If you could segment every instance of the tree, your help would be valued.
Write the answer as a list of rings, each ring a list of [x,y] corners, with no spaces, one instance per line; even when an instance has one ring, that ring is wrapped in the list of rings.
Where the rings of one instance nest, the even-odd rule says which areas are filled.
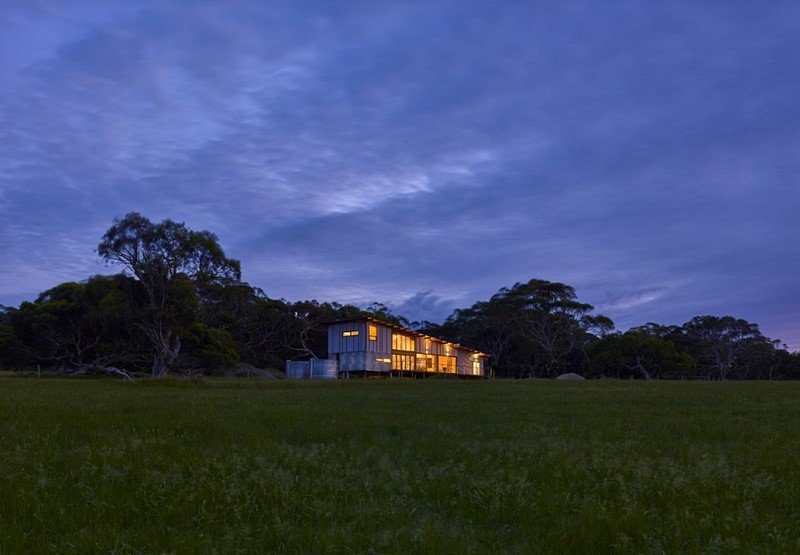
[[[11,315],[13,310],[0,304],[0,368],[4,367],[11,367],[15,365],[15,358],[13,353],[15,344],[17,343],[15,329],[11,320]]]
[[[747,340],[747,345],[743,347],[739,360],[734,369],[734,377],[741,380],[752,379],[765,379],[772,380],[781,375],[788,360],[784,357],[787,352],[779,340],[770,340],[764,337],[764,340],[753,339]]]
[[[184,352],[181,356],[182,361],[190,370],[205,369],[212,371],[231,367],[237,364],[241,359],[238,351],[240,344],[235,341],[228,332],[209,327],[200,322],[194,322],[186,331],[184,343]]]
[[[511,375],[516,377],[551,376],[567,366],[579,371],[586,360],[585,347],[597,338],[594,334],[604,335],[614,328],[613,322],[606,316],[589,314],[594,309],[591,305],[577,301],[574,289],[566,284],[537,279],[533,279],[528,282],[501,289],[487,301],[478,302],[468,309],[456,310],[442,326],[426,326],[422,331],[481,350],[491,355],[492,368],[500,375]]]
[[[604,333],[613,328],[613,323],[608,317],[588,315],[595,308],[590,304],[578,302],[573,287],[561,283],[535,279],[524,284],[518,283],[504,294],[516,307],[516,320],[520,333],[535,346],[539,354],[538,359],[540,371],[545,376],[551,376],[557,373],[564,363],[567,356],[585,343],[588,331],[596,329]]]
[[[240,279],[240,265],[238,261],[226,257],[215,235],[207,231],[196,232],[190,230],[183,224],[170,220],[154,223],[137,213],[130,213],[121,220],[117,219],[105,234],[98,246],[98,253],[105,262],[120,265],[137,280],[146,297],[146,308],[137,319],[137,323],[150,341],[153,351],[152,376],[157,377],[164,375],[179,355],[182,338],[193,323],[198,304],[197,288],[212,283],[237,283]]]
[[[493,301],[481,301],[468,308],[455,310],[451,316],[441,325],[426,323],[419,331],[434,336],[444,338],[479,350],[491,355],[489,373],[493,373],[498,367],[507,372],[511,364],[506,364],[508,351],[516,346],[517,330],[511,317],[512,311],[501,299],[493,297]]]
[[[290,352],[294,352],[294,356],[308,356],[316,358],[324,356],[327,348],[327,330],[323,323],[342,318],[362,315],[363,313],[358,307],[351,305],[343,305],[335,302],[331,303],[321,303],[315,300],[309,301],[300,301],[290,304],[290,309],[294,319],[293,328],[290,334],[292,340],[287,346]]]
[[[371,302],[362,312],[376,319],[389,323],[405,327],[409,327],[411,323],[408,319],[400,315],[394,314],[393,311],[384,304],[379,302]]]
[[[757,325],[729,316],[718,317],[714,316],[697,316],[682,326],[683,333],[688,343],[688,349],[697,361],[706,376],[713,376],[723,380],[733,377],[742,379],[747,376],[747,354],[760,345],[772,342],[761,334]]]
[[[295,315],[290,304],[280,299],[271,299],[260,289],[242,283],[229,285],[213,285],[203,288],[201,298],[203,318],[206,325],[229,333],[240,345],[242,360],[260,367],[280,367],[286,359],[296,356],[289,348],[300,339],[294,336],[298,328]]]
[[[638,377],[648,380],[655,378],[682,378],[693,367],[694,361],[689,355],[678,352],[674,344],[668,340],[637,329],[625,333],[607,335],[589,347],[590,367],[591,373],[597,376]]]
[[[29,366],[39,364],[52,365],[66,370],[88,365],[98,367],[135,361],[140,342],[139,334],[130,324],[131,306],[134,301],[130,296],[131,279],[124,276],[94,276],[81,283],[71,282],[63,283],[44,292],[33,302],[23,302],[19,308],[7,312],[7,319],[13,330],[11,347],[18,366]]]
[[[800,380],[800,352],[791,352],[784,348],[776,351],[777,362],[775,372],[769,375],[769,379],[781,379]]]

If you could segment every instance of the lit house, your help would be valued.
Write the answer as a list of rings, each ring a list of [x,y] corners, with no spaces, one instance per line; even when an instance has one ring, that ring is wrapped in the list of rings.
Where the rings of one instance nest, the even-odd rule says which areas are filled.
[[[348,377],[352,374],[374,374],[420,376],[439,374],[449,374],[465,377],[483,377],[487,354],[366,316],[361,316],[330,322],[328,326],[328,359],[337,360],[338,377]]]

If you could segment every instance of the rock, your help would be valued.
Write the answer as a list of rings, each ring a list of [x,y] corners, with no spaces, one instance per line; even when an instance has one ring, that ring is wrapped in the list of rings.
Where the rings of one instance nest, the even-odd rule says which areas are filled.
[[[582,376],[578,374],[574,373],[566,373],[558,376],[554,379],[561,380],[579,380],[581,381],[586,379]]]
[[[224,375],[231,377],[255,377],[267,379],[285,379],[285,373],[275,369],[260,369],[248,363],[240,363],[233,368],[227,371]]]

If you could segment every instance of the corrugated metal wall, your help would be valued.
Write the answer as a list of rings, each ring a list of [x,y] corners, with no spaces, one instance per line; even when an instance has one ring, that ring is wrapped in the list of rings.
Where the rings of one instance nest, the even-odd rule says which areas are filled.
[[[444,350],[444,346],[441,342],[423,337],[416,337],[416,352],[426,354],[432,354],[436,355],[441,354],[446,354]]]
[[[339,368],[340,372],[362,372],[366,371],[373,372],[389,372],[391,369],[391,362],[379,362],[375,359],[382,358],[391,359],[391,353],[353,352],[339,353]]]
[[[386,326],[364,320],[328,325],[328,357],[338,359],[340,372],[390,372],[391,362],[377,362],[379,358],[392,359],[392,329]],[[456,373],[464,375],[474,375],[472,352],[450,346],[450,355],[456,356]],[[436,355],[447,355],[446,344],[440,341],[423,337],[415,337],[416,353]],[[377,327],[377,340],[369,340],[369,325]],[[347,331],[357,331],[359,335],[346,337],[341,334]],[[479,375],[483,375],[484,361],[481,356],[481,369]]]
[[[329,357],[336,353],[366,351],[367,335],[367,329],[366,322],[362,321],[360,322],[352,322],[332,324],[328,326],[328,355]],[[346,331],[358,331],[358,335],[345,337],[341,334]]]
[[[313,359],[306,361],[286,361],[286,370],[287,378],[292,379],[334,379],[338,378],[338,366],[336,360],[326,359]]]
[[[472,357],[473,353],[460,349],[456,349],[457,363],[457,373],[466,375],[483,375],[484,367],[483,369],[484,360],[482,356],[480,359],[481,365],[480,374],[475,374],[473,367],[473,359]]]
[[[392,347],[392,330],[388,327],[372,323],[367,323],[367,351],[379,353],[391,353]],[[376,327],[378,332],[376,341],[369,340],[369,335],[368,333],[370,324]]]

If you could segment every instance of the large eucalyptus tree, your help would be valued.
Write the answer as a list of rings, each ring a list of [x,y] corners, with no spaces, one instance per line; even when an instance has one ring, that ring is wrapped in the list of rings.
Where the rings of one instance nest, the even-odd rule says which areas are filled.
[[[198,289],[213,283],[231,284],[240,282],[240,263],[226,256],[215,235],[207,231],[192,231],[183,224],[168,219],[156,224],[138,213],[130,213],[123,218],[115,220],[98,245],[98,253],[106,262],[119,265],[138,281],[146,297],[145,309],[138,315],[137,322],[151,343],[153,350],[152,376],[157,377],[164,375],[179,355],[182,339],[193,322],[198,305]]]

